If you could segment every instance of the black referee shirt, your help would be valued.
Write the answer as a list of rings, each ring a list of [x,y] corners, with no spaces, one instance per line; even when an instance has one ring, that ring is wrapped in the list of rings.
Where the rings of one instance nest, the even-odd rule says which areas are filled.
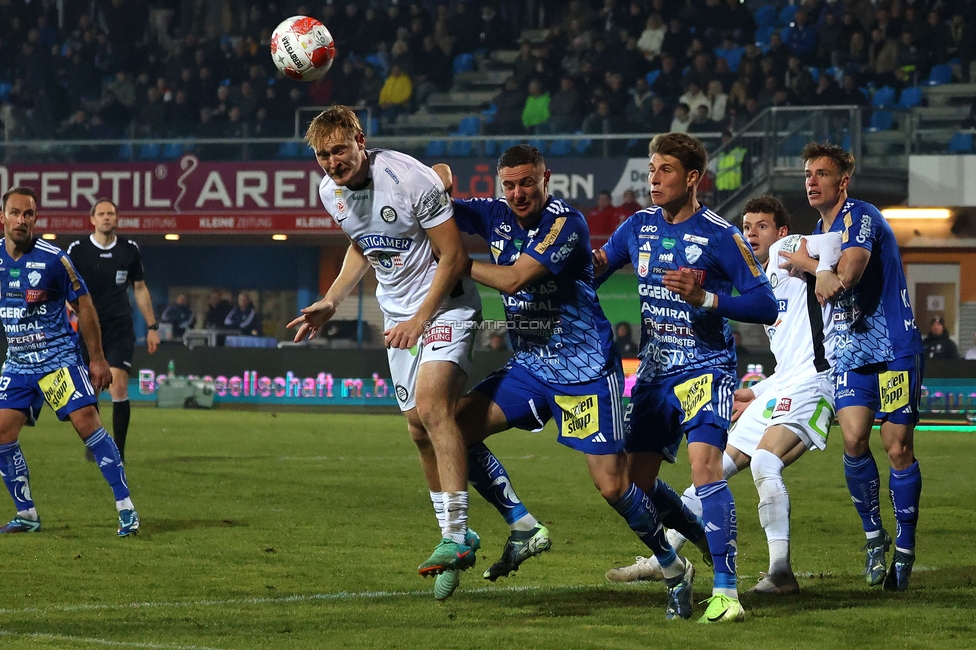
[[[121,318],[131,318],[132,311],[127,293],[128,287],[135,282],[144,281],[144,271],[139,248],[133,241],[117,237],[114,243],[108,248],[102,248],[94,242],[93,236],[70,243],[67,253],[87,286],[101,323]]]

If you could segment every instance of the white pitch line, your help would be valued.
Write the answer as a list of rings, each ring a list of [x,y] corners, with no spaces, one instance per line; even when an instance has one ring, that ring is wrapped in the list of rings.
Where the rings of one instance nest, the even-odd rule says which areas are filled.
[[[298,602],[363,599],[374,599],[404,597],[429,597],[433,591],[429,590],[344,592],[312,594],[299,594],[281,597],[263,597],[217,600],[181,601],[160,602],[154,601],[127,603],[83,604],[75,605],[57,605],[49,607],[33,607],[14,609],[6,608],[0,609],[0,614],[7,615],[59,612],[104,611],[136,609],[205,607],[258,604],[284,604]],[[464,589],[462,593],[476,594],[480,593],[546,591],[576,591],[610,585],[559,585],[557,586],[517,586],[497,588],[493,587],[482,587],[474,589]]]
[[[0,637],[18,637],[57,641],[64,641],[86,643],[115,647],[144,648],[154,650],[219,650],[221,649],[192,645],[161,644],[138,642],[123,642],[91,637],[83,637],[67,635],[60,635],[45,633],[21,633],[4,630],[0,630]]]

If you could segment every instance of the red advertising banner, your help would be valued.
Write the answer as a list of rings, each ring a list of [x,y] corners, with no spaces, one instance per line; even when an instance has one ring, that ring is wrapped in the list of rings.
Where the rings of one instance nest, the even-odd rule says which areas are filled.
[[[120,217],[119,228],[126,232],[155,234],[176,233],[250,234],[261,233],[331,233],[340,231],[320,202],[317,189],[323,174],[314,161],[235,163],[204,163],[194,156],[184,156],[180,161],[139,163],[0,166],[0,191],[19,185],[31,186],[39,196],[37,231],[69,234],[90,232],[89,209],[97,198],[110,197],[119,207]]]

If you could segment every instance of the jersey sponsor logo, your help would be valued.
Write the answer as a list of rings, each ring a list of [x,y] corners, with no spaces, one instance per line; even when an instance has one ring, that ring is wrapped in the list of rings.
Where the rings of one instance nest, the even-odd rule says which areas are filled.
[[[735,242],[744,260],[747,264],[754,278],[755,277],[759,277],[762,272],[756,260],[750,247],[746,243],[737,231],[733,236]]]
[[[773,417],[777,417],[777,413],[778,414],[788,413],[791,409],[791,398],[785,397],[779,400],[774,410]]]
[[[42,270],[46,269],[46,262],[39,262],[29,261],[25,264],[27,269],[38,269]]]
[[[689,233],[685,233],[683,236],[683,241],[701,245],[706,246],[708,245],[709,239],[704,237],[699,236]]]
[[[650,259],[650,253],[645,253],[641,252],[638,256],[638,261],[637,272],[640,277],[646,277],[648,273],[649,269]]]
[[[23,292],[17,291],[9,291],[5,294],[7,299],[22,299],[24,296]]]
[[[115,279],[117,286],[123,286],[127,283],[128,275],[128,271],[122,270],[118,270],[116,273],[116,277]]]
[[[18,268],[12,268],[9,273],[10,277],[15,278],[19,278],[21,274],[21,270]]]
[[[763,413],[763,417],[767,419],[771,418],[776,404],[776,399],[770,399],[766,404]]]
[[[554,243],[558,237],[566,221],[566,217],[557,217],[544,239],[535,246],[535,251],[538,253],[542,253]]]
[[[692,244],[691,246],[686,247],[685,251],[685,255],[688,263],[693,264],[700,258],[703,253],[703,249],[696,244]]]
[[[662,253],[658,255],[658,260],[662,262],[674,262],[674,253]]]
[[[78,276],[72,264],[66,256],[62,256],[60,259],[67,272],[73,291],[79,291],[81,287],[81,284]]]
[[[862,244],[867,242],[870,237],[871,229],[871,217],[867,214],[863,214],[860,219],[859,231],[855,241]]]
[[[357,243],[364,252],[375,249],[390,249],[398,251],[409,251],[412,244],[412,240],[407,238],[399,238],[382,235],[363,235],[357,239]]]
[[[400,180],[396,174],[388,167],[384,167],[384,172],[388,174],[395,184],[400,185]]]
[[[578,233],[574,232],[570,236],[560,249],[550,256],[550,261],[553,263],[559,263],[569,257],[573,250],[579,238]]]
[[[112,258],[113,256],[114,255],[110,252],[105,252],[107,253],[102,253],[98,256],[100,257],[103,258]]]
[[[645,225],[640,227],[640,233],[652,233],[657,232],[658,228],[656,225]]]
[[[450,343],[453,339],[453,328],[449,325],[436,325],[426,329],[423,336],[423,345],[426,346],[436,342]]]
[[[40,281],[42,276],[38,271],[32,271],[28,274],[27,278],[29,282],[32,287],[36,287]]]
[[[600,432],[598,395],[573,396],[569,395],[557,395],[553,398],[562,411],[562,418],[560,424],[560,435],[564,437],[584,439]]]
[[[676,240],[673,238],[667,237],[662,240],[662,244],[665,249],[669,250],[674,248],[676,244]]]
[[[778,312],[782,313],[787,311],[788,307],[788,299],[781,300],[777,300],[777,306]]]
[[[509,224],[505,223],[502,223],[497,226],[496,230],[498,230],[505,233],[511,233],[512,228]]]
[[[16,280],[8,282],[8,288],[15,288],[20,289],[21,285],[19,280]]]
[[[383,206],[380,211],[380,215],[383,220],[387,223],[392,223],[396,221],[397,215],[395,209],[390,206]]]
[[[790,235],[780,240],[780,246],[781,250],[790,253],[796,252],[798,250],[802,236],[797,234]]]
[[[888,371],[879,373],[878,377],[881,402],[880,411],[884,413],[891,413],[907,406],[909,402],[909,384],[908,371]]]
[[[0,319],[20,319],[35,315],[47,315],[47,307],[44,303],[35,307],[0,307]]]
[[[656,285],[638,284],[638,296],[661,300],[678,301],[683,301],[679,295],[660,285]]]
[[[338,212],[340,213],[344,212],[345,208],[345,203],[343,197],[343,193],[341,189],[335,189],[334,194]]]
[[[67,368],[62,368],[39,379],[38,384],[42,391],[46,400],[55,412],[67,405],[70,401],[72,395],[76,389],[69,372]]]
[[[851,215],[849,212],[844,215],[843,220],[843,221],[845,228],[850,228],[853,224],[853,220]]]
[[[423,194],[421,198],[421,208],[429,214],[437,214],[441,213],[448,203],[448,198],[446,192],[436,187],[433,187]]]
[[[48,291],[41,289],[28,289],[26,292],[26,301],[29,303],[34,303],[43,302],[48,300]]]
[[[651,247],[650,242],[645,242],[644,244],[640,246],[639,251],[649,252],[652,250]]]
[[[688,380],[674,387],[674,393],[679,401],[684,417],[682,421],[684,423],[689,421],[693,418],[707,405],[711,404],[712,394],[712,374],[706,374]]]
[[[494,234],[506,240],[511,240],[510,232],[511,228],[506,225],[508,224],[501,224],[506,227],[504,229],[500,226],[493,229]]]

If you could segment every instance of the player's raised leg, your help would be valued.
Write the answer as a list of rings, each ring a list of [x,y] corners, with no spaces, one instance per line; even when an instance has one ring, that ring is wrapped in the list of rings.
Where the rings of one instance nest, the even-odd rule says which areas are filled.
[[[0,528],[0,533],[37,532],[41,530],[41,523],[36,511],[32,497],[29,479],[29,471],[18,440],[20,430],[26,424],[28,417],[23,411],[10,408],[0,409],[0,475],[13,501],[16,512],[15,518]],[[14,394],[10,390],[11,377],[2,377],[0,383],[4,389],[2,393],[8,399]]]
[[[551,546],[549,531],[528,510],[519,498],[504,466],[483,442],[488,436],[514,427],[541,428],[550,414],[544,398],[533,400],[530,386],[523,386],[517,391],[513,385],[519,378],[502,371],[492,375],[462,398],[458,413],[458,422],[468,446],[468,480],[484,499],[493,505],[509,526],[510,534],[503,549],[501,557],[484,572],[483,577],[491,582],[517,571],[525,560],[549,550]],[[532,410],[537,400],[540,406]]]

